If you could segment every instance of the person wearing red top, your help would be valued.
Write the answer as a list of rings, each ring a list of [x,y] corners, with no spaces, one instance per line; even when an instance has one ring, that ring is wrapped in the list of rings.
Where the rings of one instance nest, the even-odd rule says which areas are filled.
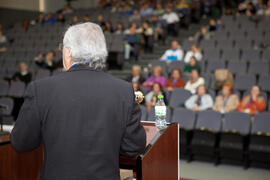
[[[181,70],[178,68],[174,68],[171,73],[171,78],[169,79],[168,80],[166,83],[165,87],[170,91],[174,90],[176,88],[184,88],[185,84],[185,82],[183,78],[181,76]]]
[[[260,87],[255,85],[256,86],[253,86],[251,90],[250,95],[243,97],[242,101],[241,102],[238,106],[237,108],[238,110],[239,111],[251,114],[255,114],[261,111],[265,110],[266,104],[263,96],[260,95]]]

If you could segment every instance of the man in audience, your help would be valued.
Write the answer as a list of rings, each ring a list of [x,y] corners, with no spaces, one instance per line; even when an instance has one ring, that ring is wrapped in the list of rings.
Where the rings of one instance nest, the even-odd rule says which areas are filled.
[[[261,94],[260,87],[256,85],[251,88],[250,94],[244,97],[243,98],[237,108],[238,110],[239,111],[251,114],[255,114],[264,110],[265,110],[266,106],[265,100],[263,96],[261,96],[260,92]]]
[[[149,3],[145,3],[142,8],[140,12],[140,15],[143,17],[147,16],[152,15],[153,11],[153,10],[149,5]]]
[[[105,23],[104,18],[102,14],[99,14],[97,18],[97,24],[99,24],[102,28],[103,29],[104,29]]]
[[[129,19],[130,22],[136,21],[140,21],[141,20],[141,16],[138,10],[136,9],[133,10],[133,15],[130,16]]]
[[[185,89],[190,91],[193,94],[197,93],[196,92],[196,90],[198,87],[199,86],[203,84],[204,84],[205,81],[204,80],[202,77],[201,78],[197,69],[193,69],[191,72],[190,78],[188,82],[186,83],[185,88]]]
[[[176,36],[178,35],[178,31],[177,26],[178,22],[180,21],[178,15],[174,12],[172,12],[172,9],[168,7],[167,9],[166,7],[166,12],[162,17],[162,19],[166,21],[167,25],[167,29],[168,33],[173,35]]]
[[[182,61],[183,59],[184,52],[183,51],[180,47],[179,43],[176,41],[172,41],[171,45],[171,49],[167,50],[166,51],[161,58],[161,60],[163,60],[167,62],[168,64],[172,61]]]
[[[193,40],[199,43],[203,40],[207,40],[211,39],[211,35],[208,30],[206,26],[201,26],[200,31],[195,34],[194,37],[189,37],[189,40]]]
[[[213,105],[213,110],[217,111],[221,113],[227,113],[236,110],[238,105],[239,105],[239,99],[237,95],[233,94],[232,93],[232,85],[228,84],[224,84],[222,88],[222,94],[216,97],[214,107]]]
[[[56,20],[50,12],[45,18],[45,23],[51,23],[52,24],[56,22]]]
[[[141,67],[138,65],[133,65],[132,69],[132,73],[127,79],[127,81],[132,82],[137,82],[141,84],[145,81],[145,79],[141,74]]]
[[[155,41],[162,40],[163,42],[164,43],[165,43],[164,30],[164,24],[163,22],[159,20],[158,16],[155,15],[151,17],[150,24],[153,27],[154,31],[154,39]]]
[[[55,52],[53,51],[49,51],[46,55],[45,59],[44,59],[42,54],[40,54],[36,59],[35,57],[35,62],[40,68],[47,69],[51,71],[55,70],[58,66],[58,64],[55,60]]]
[[[132,51],[134,51],[135,55],[136,60],[138,55],[134,50],[136,50],[138,43],[139,43],[139,39],[135,31],[137,30],[133,28],[131,28],[130,27],[129,34],[125,35],[124,39],[125,43],[125,57],[124,55],[125,60],[126,60],[130,59],[130,55]]]
[[[207,87],[204,85],[199,85],[197,89],[197,94],[192,95],[185,103],[185,107],[194,111],[201,111],[206,110],[212,108],[213,104],[213,102],[212,97],[208,94],[207,93]]]
[[[164,14],[165,12],[164,8],[163,8],[161,3],[159,3],[161,2],[157,3],[156,7],[153,12],[153,15],[158,16],[160,16]]]
[[[153,69],[153,73],[143,84],[143,85],[148,91],[152,90],[152,85],[153,87],[154,82],[158,82],[162,87],[164,87],[166,82],[166,78],[163,75],[163,71],[161,67],[162,66],[155,66]]]
[[[79,23],[79,19],[77,15],[73,17],[72,20],[72,25],[75,25]]]
[[[186,53],[184,60],[185,63],[189,63],[190,60],[193,55],[195,57],[197,61],[201,61],[202,59],[202,54],[198,46],[194,44],[193,46],[192,44],[191,50]]]
[[[197,69],[200,74],[201,68],[197,63],[196,57],[192,56],[190,59],[189,64],[187,65],[185,65],[184,70],[185,73],[192,73],[190,72],[194,69]]]
[[[209,24],[209,29],[208,27],[209,32],[214,32],[218,30],[218,26],[216,20],[212,19],[210,19]]]
[[[185,84],[185,80],[181,77],[181,70],[178,68],[173,68],[171,74],[171,78],[167,80],[165,87],[170,91],[174,90],[176,88],[184,88]]]
[[[19,71],[14,74],[12,78],[13,81],[19,81],[23,82],[27,85],[30,81],[31,83],[32,76],[31,72],[28,71],[28,66],[23,62],[22,61],[19,65]]]

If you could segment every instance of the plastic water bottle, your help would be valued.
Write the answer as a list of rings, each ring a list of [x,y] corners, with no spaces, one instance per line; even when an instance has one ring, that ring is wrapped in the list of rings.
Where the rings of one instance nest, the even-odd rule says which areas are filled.
[[[166,123],[166,106],[164,102],[164,96],[162,95],[158,95],[157,100],[155,107],[155,124],[157,127],[164,128],[167,126]]]

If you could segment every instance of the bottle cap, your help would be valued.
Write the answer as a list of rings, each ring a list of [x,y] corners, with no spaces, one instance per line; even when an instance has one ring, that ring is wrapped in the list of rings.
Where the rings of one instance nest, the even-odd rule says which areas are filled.
[[[158,95],[158,99],[163,99],[165,97],[162,95]]]

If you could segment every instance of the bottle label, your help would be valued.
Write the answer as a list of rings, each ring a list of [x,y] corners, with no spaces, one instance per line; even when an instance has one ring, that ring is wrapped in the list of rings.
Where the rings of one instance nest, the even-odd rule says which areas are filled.
[[[166,106],[155,106],[155,116],[166,116]]]

